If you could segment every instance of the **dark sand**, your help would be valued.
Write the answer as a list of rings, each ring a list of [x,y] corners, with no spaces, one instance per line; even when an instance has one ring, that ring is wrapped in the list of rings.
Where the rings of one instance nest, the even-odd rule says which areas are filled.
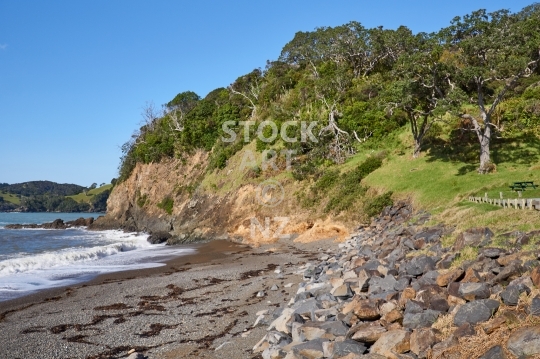
[[[197,248],[197,253],[174,258],[161,267],[112,273],[100,276],[89,282],[76,286],[48,290],[13,300],[0,303],[0,358],[126,358],[129,350],[135,349],[151,358],[255,358],[250,349],[266,334],[265,326],[252,328],[258,311],[267,309],[271,312],[294,296],[303,277],[297,273],[302,264],[316,259],[319,248],[336,248],[336,244],[328,240],[305,245],[285,241],[255,249],[224,240],[187,246]],[[284,278],[280,279],[274,271],[277,266],[281,267]],[[255,295],[263,289],[268,296],[260,298]],[[274,283],[279,286],[278,292],[269,290]],[[290,289],[283,286],[288,283],[295,283]]]

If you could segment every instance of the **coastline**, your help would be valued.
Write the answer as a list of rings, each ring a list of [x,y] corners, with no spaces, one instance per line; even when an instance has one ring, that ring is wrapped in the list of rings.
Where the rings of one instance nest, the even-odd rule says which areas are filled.
[[[147,269],[131,270],[101,275],[91,281],[72,286],[45,290],[37,293],[0,303],[0,330],[6,334],[0,340],[3,353],[9,357],[40,358],[74,357],[81,358],[125,358],[129,350],[134,349],[152,358],[197,358],[203,356],[221,358],[225,357],[240,358],[254,356],[248,351],[259,340],[265,328],[259,327],[252,328],[252,319],[260,309],[276,308],[273,303],[285,303],[296,293],[296,285],[303,277],[292,272],[296,266],[316,257],[319,247],[335,248],[336,244],[330,240],[308,244],[298,244],[286,241],[255,248],[227,241],[212,241],[188,246],[197,249],[196,253],[183,255],[166,261],[165,266]],[[274,274],[274,268],[282,268],[282,274]],[[270,291],[270,287],[275,284],[280,288],[276,291]],[[265,291],[265,297],[256,297],[259,291]],[[216,348],[229,341],[217,353]],[[289,288],[283,286],[288,283],[294,283]]]
[[[237,250],[247,250],[249,247],[226,241],[210,241],[184,245],[179,245],[176,247],[185,247],[191,249],[195,249],[196,253],[189,253],[159,262],[164,264],[163,266],[138,269],[130,269],[114,272],[100,274],[93,278],[76,284],[43,289],[37,291],[33,293],[5,301],[0,301],[0,323],[2,313],[26,305],[34,304],[45,301],[50,298],[58,297],[65,293],[67,289],[100,285],[108,282],[162,274],[168,272],[172,267],[183,266],[187,264],[197,264],[226,257],[226,253],[225,249],[229,248],[229,244],[233,245]]]

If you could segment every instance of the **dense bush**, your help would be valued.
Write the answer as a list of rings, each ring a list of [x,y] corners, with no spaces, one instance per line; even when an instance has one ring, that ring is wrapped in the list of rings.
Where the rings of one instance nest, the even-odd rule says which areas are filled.
[[[369,217],[377,216],[376,215],[380,214],[385,207],[393,205],[393,202],[391,198],[393,192],[390,191],[375,197],[365,202],[364,211]]]

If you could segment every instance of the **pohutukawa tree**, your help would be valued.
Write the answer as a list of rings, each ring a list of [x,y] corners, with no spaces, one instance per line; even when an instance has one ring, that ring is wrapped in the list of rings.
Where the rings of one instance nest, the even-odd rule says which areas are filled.
[[[197,104],[201,99],[195,92],[191,91],[187,91],[177,94],[174,99],[167,103],[164,107],[164,115],[169,118],[169,125],[172,130],[177,131],[183,131],[185,124],[185,117]]]
[[[386,109],[391,112],[398,108],[405,112],[411,128],[414,143],[413,150],[413,157],[417,158],[421,151],[425,137],[434,123],[442,119],[443,115],[450,109],[454,102],[450,93],[454,86],[450,80],[446,65],[440,60],[444,50],[435,36],[422,33],[408,40],[410,48],[400,56],[394,67],[392,72],[396,80],[389,85],[384,94]]]
[[[446,63],[452,67],[451,80],[456,84],[455,91],[464,91],[477,108],[477,113],[461,113],[460,117],[470,122],[480,144],[480,160],[479,173],[486,173],[492,170],[490,147],[494,131],[498,130],[492,120],[497,107],[501,104],[510,89],[514,87],[520,78],[531,76],[538,66],[540,59],[540,12],[537,6],[532,6],[514,15],[505,10],[489,13],[482,9],[462,18],[457,17],[452,21],[451,26],[442,30],[441,34],[447,50]]]
[[[259,69],[255,69],[250,73],[246,75],[240,77],[232,84],[228,88],[232,94],[241,96],[248,102],[248,106],[251,110],[251,114],[250,118],[254,119],[257,113],[257,108],[263,80],[263,72]]]

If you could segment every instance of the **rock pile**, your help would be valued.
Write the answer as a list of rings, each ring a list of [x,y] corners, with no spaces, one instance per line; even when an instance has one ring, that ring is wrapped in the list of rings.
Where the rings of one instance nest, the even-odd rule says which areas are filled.
[[[492,333],[506,326],[512,313],[518,324],[505,340],[477,353],[478,358],[506,358],[511,354],[519,358],[540,353],[540,321],[529,320],[532,325],[520,327],[519,322],[540,315],[540,298],[538,288],[540,284],[540,263],[538,253],[519,251],[520,239],[528,234],[508,233],[501,237],[509,242],[514,238],[511,248],[493,247],[494,234],[487,228],[477,228],[459,234],[452,248],[446,248],[440,240],[454,231],[439,225],[428,227],[424,225],[429,219],[428,213],[418,213],[413,216],[412,209],[406,203],[400,203],[386,209],[369,227],[362,228],[348,241],[339,245],[339,250],[320,254],[318,263],[307,263],[300,270],[305,280],[287,306],[257,319],[258,324],[269,323],[268,332],[252,349],[264,359],[344,358],[460,358],[459,341],[466,337]],[[464,260],[457,251],[464,248],[477,248],[478,254],[474,259]]]

